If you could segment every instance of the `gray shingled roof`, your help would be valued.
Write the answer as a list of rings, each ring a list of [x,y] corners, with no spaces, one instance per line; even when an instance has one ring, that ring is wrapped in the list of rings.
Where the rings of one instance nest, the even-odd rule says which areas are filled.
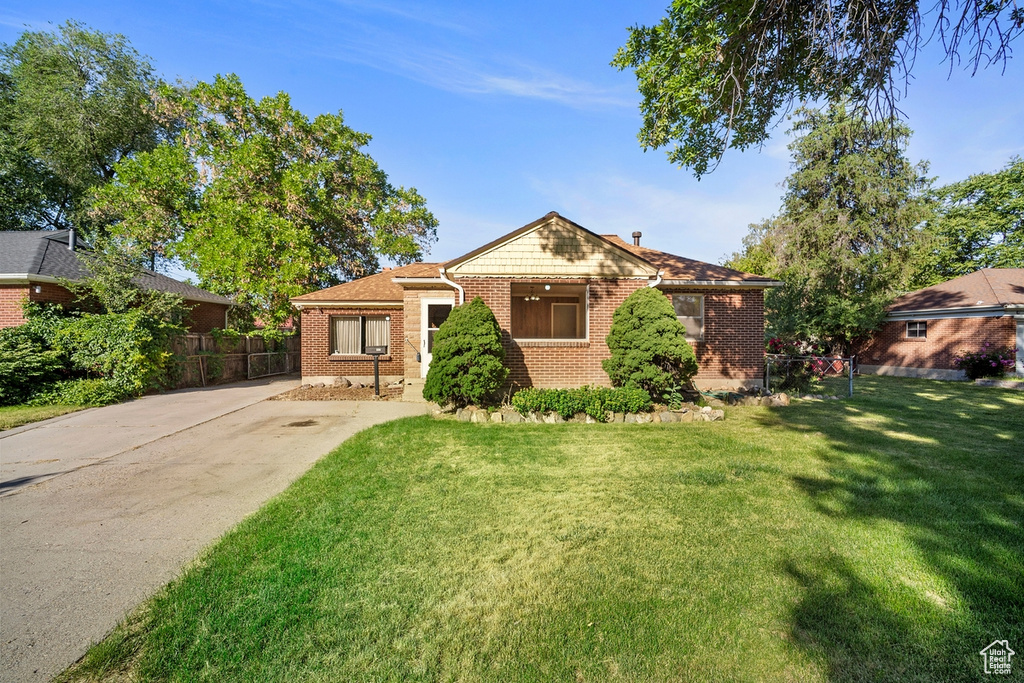
[[[79,256],[82,251],[88,252],[88,248],[80,242],[77,250],[73,252],[68,247],[70,231],[65,230],[51,231],[0,231],[0,276],[41,276],[47,278],[61,278],[74,281],[83,279],[89,275]],[[187,300],[232,305],[232,300],[149,270],[144,270],[135,280],[138,285],[146,289],[175,293]]]

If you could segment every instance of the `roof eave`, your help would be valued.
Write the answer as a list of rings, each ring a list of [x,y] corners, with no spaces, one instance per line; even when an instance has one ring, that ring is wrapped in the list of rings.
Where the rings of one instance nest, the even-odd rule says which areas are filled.
[[[925,317],[935,318],[950,317],[996,317],[992,314],[1005,315],[1024,307],[1017,305],[1008,305],[996,304],[983,306],[968,306],[920,309],[911,309],[892,311],[888,313],[886,320],[895,321]]]
[[[408,284],[439,284],[448,286],[441,278],[427,277],[397,277],[392,279],[393,283],[401,285]]]
[[[397,301],[369,301],[347,300],[301,300],[291,299],[290,302],[295,307],[300,310],[304,308],[380,308],[402,308],[405,302]]]
[[[784,285],[782,281],[767,280],[763,281],[753,280],[691,280],[665,279],[657,286],[687,287],[685,286],[702,287],[723,286],[761,288],[779,287]]]
[[[0,273],[0,284],[25,284],[34,282],[45,283],[57,283],[62,279],[52,276],[29,273]]]

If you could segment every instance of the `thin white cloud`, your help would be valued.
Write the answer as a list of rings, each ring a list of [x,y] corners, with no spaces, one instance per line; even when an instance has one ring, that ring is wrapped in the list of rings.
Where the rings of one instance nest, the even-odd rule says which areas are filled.
[[[21,30],[25,30],[30,29],[37,30],[49,27],[52,28],[52,25],[43,21],[37,21],[9,15],[0,15],[0,26],[5,26]]]
[[[778,189],[770,183],[751,184],[755,188],[739,182],[732,191],[724,196],[705,190],[699,185],[683,190],[642,183],[627,177],[613,175],[579,177],[569,180],[533,178],[530,182],[533,190],[546,197],[560,213],[599,234],[616,234],[627,240],[634,229],[643,232],[642,244],[653,248],[695,259],[716,263],[724,256],[740,249],[742,239],[747,233],[749,224],[770,216],[779,209]]]
[[[382,14],[451,31],[462,33],[472,33],[472,28],[466,25],[452,20],[447,16],[443,18],[439,16],[437,12],[422,3],[418,3],[413,9],[394,2],[383,2],[376,0],[333,0],[334,4],[369,14]]]
[[[364,65],[451,92],[470,94],[501,95],[550,101],[580,109],[608,108],[635,108],[635,103],[626,92],[603,88],[529,64],[503,64],[480,58],[471,59],[451,52],[418,45],[391,35],[378,33],[361,40],[349,39],[344,43],[316,53],[321,56]]]

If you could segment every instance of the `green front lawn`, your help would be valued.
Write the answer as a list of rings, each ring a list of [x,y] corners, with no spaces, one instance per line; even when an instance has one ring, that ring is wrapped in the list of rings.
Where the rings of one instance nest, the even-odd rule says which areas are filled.
[[[84,409],[89,406],[50,405],[38,406],[14,405],[0,407],[0,431],[11,429],[26,424],[43,420]]]
[[[664,681],[683,680],[892,681],[985,680],[978,651],[999,638],[1020,652],[1024,639],[1024,393],[949,383],[864,377],[853,400],[803,402],[787,409],[733,408],[724,422],[664,425],[477,425],[417,417],[363,431],[322,461],[297,483],[227,536],[85,658],[69,678],[127,674],[143,680],[209,681]]]

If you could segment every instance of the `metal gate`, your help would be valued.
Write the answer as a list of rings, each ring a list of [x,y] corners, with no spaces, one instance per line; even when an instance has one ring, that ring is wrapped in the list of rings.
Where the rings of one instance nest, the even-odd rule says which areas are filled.
[[[765,354],[765,387],[773,393],[784,392],[803,395],[853,396],[854,358],[819,356],[794,356],[775,354]]]
[[[300,353],[282,351],[280,352],[258,353],[247,354],[248,379],[252,379],[274,375],[291,373],[298,369]]]

